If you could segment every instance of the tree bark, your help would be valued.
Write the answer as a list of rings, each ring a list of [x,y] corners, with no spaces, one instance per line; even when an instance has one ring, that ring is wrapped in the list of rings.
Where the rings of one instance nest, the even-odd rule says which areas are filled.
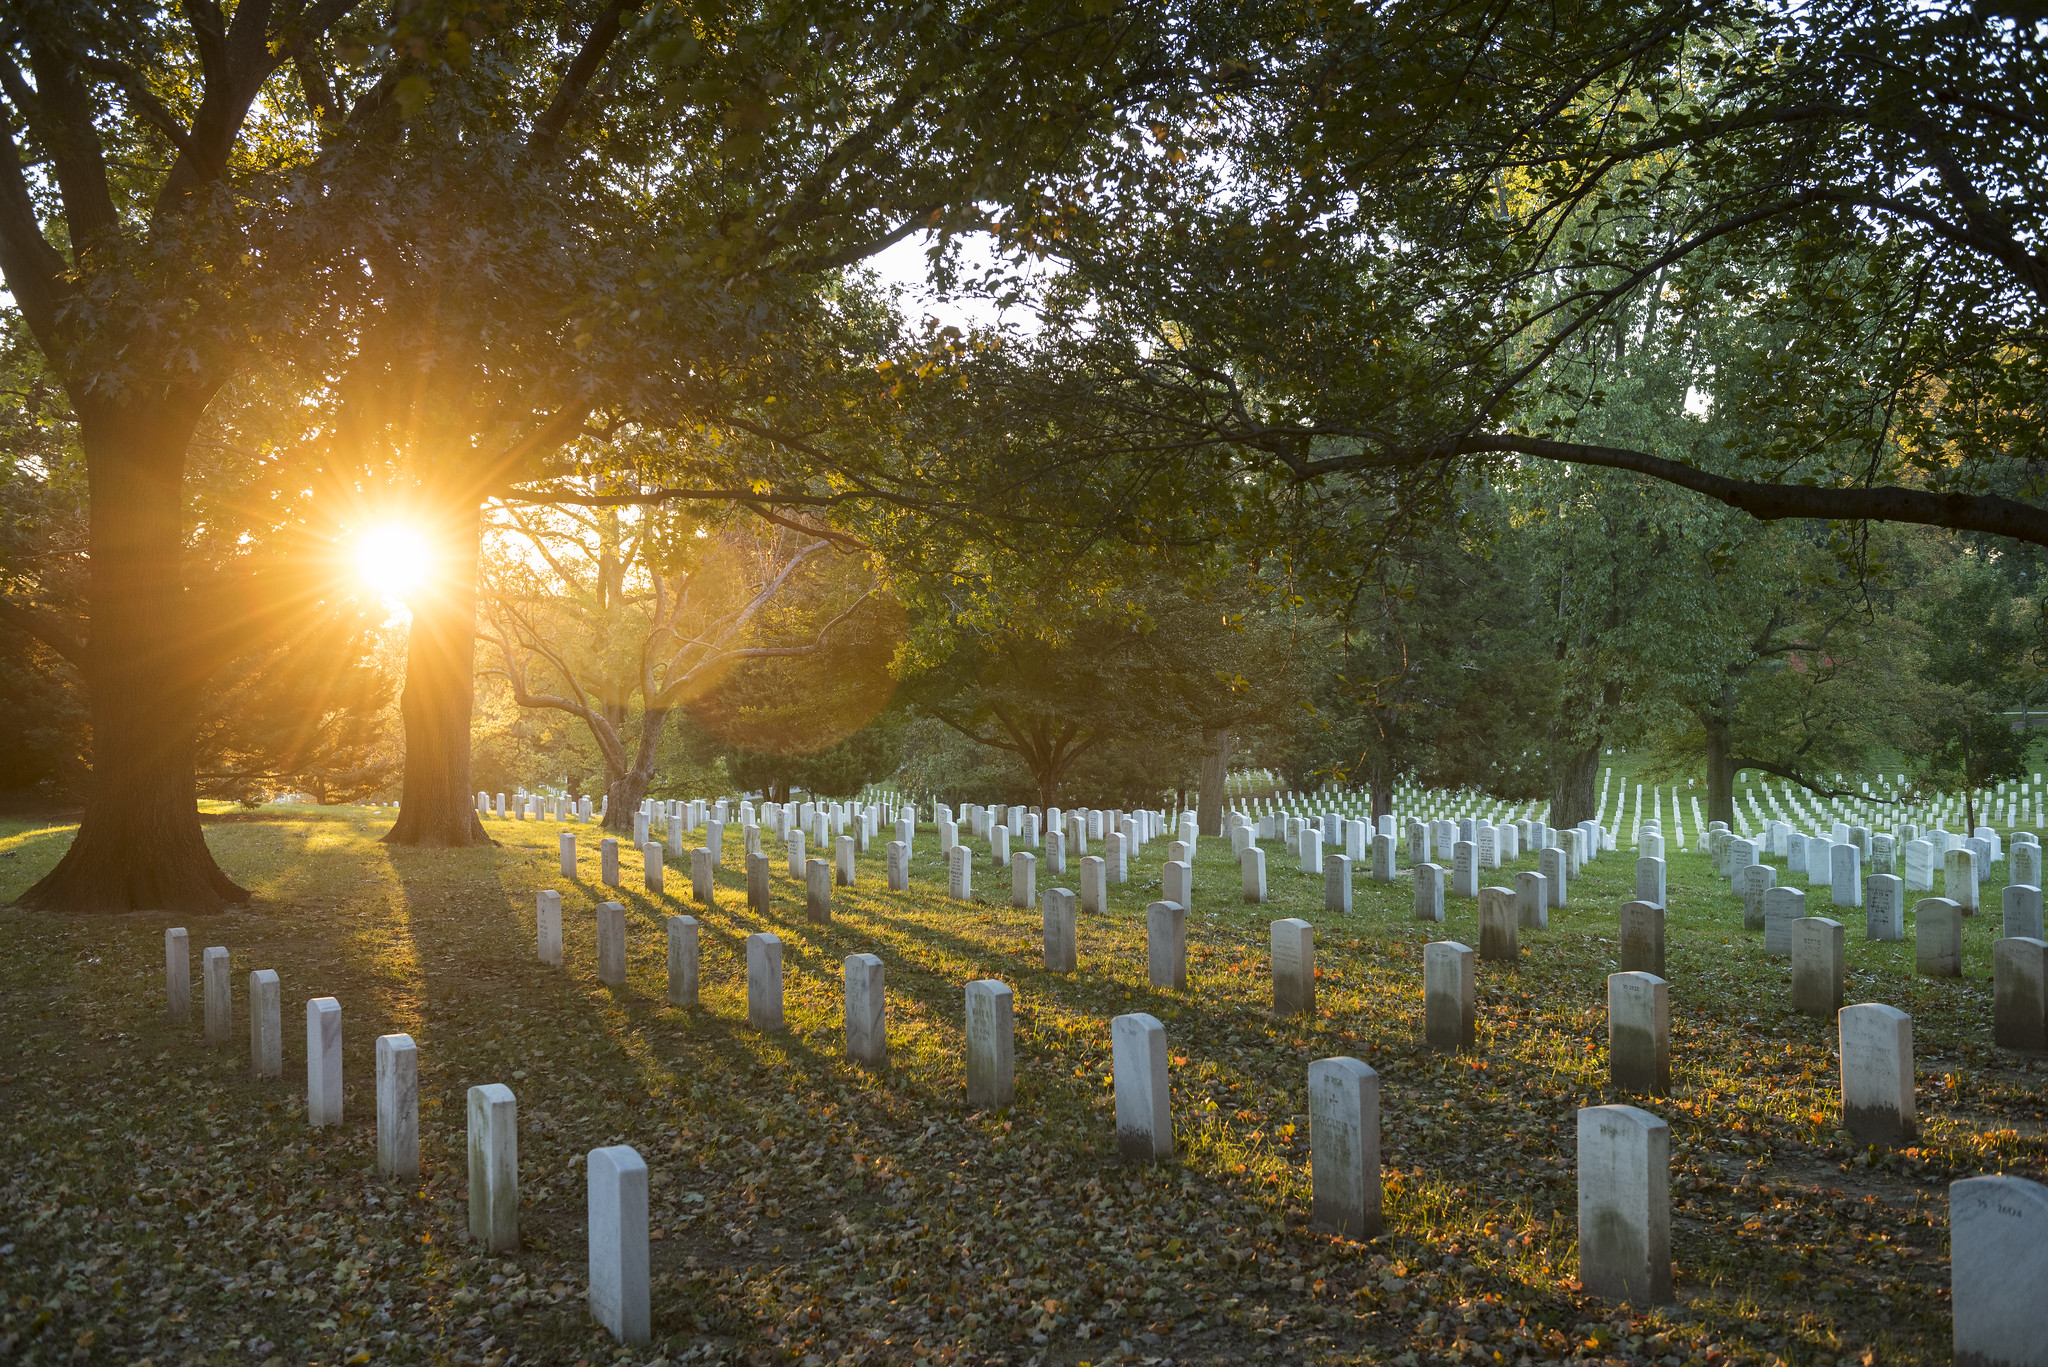
[[[1197,800],[1198,832],[1203,835],[1216,836],[1222,834],[1222,818],[1225,802],[1225,791],[1231,747],[1231,734],[1227,729],[1208,732],[1204,738],[1207,743],[1202,763]]]
[[[439,558],[434,575],[413,596],[408,642],[407,673],[400,704],[406,733],[406,755],[399,817],[383,840],[390,844],[440,848],[493,844],[476,813],[471,778],[470,732],[473,708],[477,570],[480,540],[478,507],[473,503],[461,512],[444,516],[428,536]]]
[[[656,707],[643,713],[634,763],[622,773],[608,776],[609,805],[604,827],[611,830],[632,831],[639,808],[649,789],[660,740],[670,710]]]
[[[1387,767],[1383,761],[1375,759],[1371,766],[1369,785],[1372,818],[1376,829],[1379,818],[1392,814],[1393,810],[1391,785],[1387,777]]]
[[[1701,719],[1705,735],[1705,753],[1708,783],[1707,817],[1709,821],[1721,821],[1727,823],[1730,830],[1735,830],[1733,792],[1734,767],[1730,739],[1730,721],[1726,710],[1718,709],[1701,714]]]
[[[78,834],[56,867],[19,899],[22,907],[65,912],[156,910],[186,914],[208,914],[251,897],[220,870],[206,844],[196,808],[194,739],[199,700],[213,663],[189,620],[180,571],[183,547],[182,476],[186,449],[204,406],[204,397],[176,395],[119,409],[80,408],[80,437],[88,460],[90,633],[82,671],[89,690],[93,731],[91,786]]]
[[[1597,736],[1593,743],[1579,750],[1568,752],[1553,770],[1553,786],[1549,826],[1567,829],[1582,821],[1595,818],[1596,786],[1600,748]]]

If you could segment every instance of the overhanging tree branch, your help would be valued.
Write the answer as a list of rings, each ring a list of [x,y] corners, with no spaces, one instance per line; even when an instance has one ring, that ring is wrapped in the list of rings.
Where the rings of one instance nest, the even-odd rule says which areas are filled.
[[[87,668],[88,648],[85,642],[63,627],[49,614],[0,599],[0,623],[12,626],[46,645],[83,673]]]
[[[1867,801],[1895,805],[1901,800],[1877,797],[1847,789],[1838,789],[1821,784],[1795,771],[1751,757],[1730,756],[1728,763],[1734,770],[1754,769],[1786,779],[1819,796],[1857,798]]]
[[[1895,486],[1858,487],[1798,485],[1736,479],[1637,450],[1509,434],[1489,435],[1476,434],[1453,439],[1444,455],[1503,453],[1639,473],[1698,492],[1764,521],[1794,518],[1846,521],[1888,521],[1988,533],[2048,547],[2048,511],[2001,495],[1949,493]]]

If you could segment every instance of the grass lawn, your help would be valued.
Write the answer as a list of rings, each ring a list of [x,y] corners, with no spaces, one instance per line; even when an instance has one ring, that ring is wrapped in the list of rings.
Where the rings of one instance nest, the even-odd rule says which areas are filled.
[[[0,1198],[0,1361],[610,1363],[625,1356],[590,1321],[583,1299],[585,1152],[632,1143],[653,1168],[654,1340],[634,1361],[1038,1363],[1621,1360],[1669,1365],[1947,1361],[1946,1182],[1985,1171],[2044,1176],[2042,1067],[1991,1047],[1989,966],[2003,863],[1965,934],[1964,979],[1916,980],[1910,942],[1871,944],[1848,912],[1849,1001],[1887,1001],[1914,1016],[1923,1146],[1904,1155],[1857,1153],[1838,1132],[1833,1025],[1787,1012],[1789,969],[1741,929],[1741,904],[1691,851],[1669,861],[1674,1095],[1641,1103],[1671,1121],[1675,1305],[1633,1313],[1580,1296],[1575,1275],[1574,1110],[1609,1099],[1604,976],[1616,967],[1615,908],[1633,893],[1632,851],[1592,863],[1546,931],[1524,931],[1520,966],[1480,964],[1479,1048],[1457,1057],[1419,1048],[1422,944],[1444,936],[1477,945],[1476,903],[1450,898],[1447,926],[1415,924],[1409,885],[1358,880],[1354,915],[1324,913],[1320,883],[1269,843],[1270,905],[1243,907],[1227,841],[1201,842],[1185,992],[1146,986],[1143,906],[1157,894],[1166,840],[1151,842],[1105,916],[1082,918],[1078,975],[1043,971],[1037,911],[1008,907],[1008,876],[981,862],[974,905],[947,902],[934,834],[922,828],[911,893],[888,894],[879,843],[826,929],[805,924],[801,888],[778,857],[772,915],[745,910],[738,829],[730,827],[715,909],[688,905],[687,862],[650,898],[628,856],[629,983],[606,989],[595,973],[596,827],[580,827],[580,879],[558,878],[555,825],[491,821],[499,849],[394,851],[375,841],[387,822],[363,811],[278,808],[208,818],[220,864],[257,895],[246,909],[189,924],[195,976],[204,946],[233,951],[235,1043],[204,1048],[199,991],[189,1025],[163,1024],[162,914],[65,919],[0,909],[6,1183]],[[1352,1054],[1380,1071],[1388,1232],[1362,1245],[1307,1231],[1307,1063]],[[1177,1162],[1131,1169],[1115,1161],[1107,1023],[1129,1010],[1154,1013],[1169,1029]],[[466,1244],[465,1089],[502,1081],[518,1096],[523,1250],[484,1258]],[[969,1112],[962,1087],[962,986],[986,976],[1015,988],[1017,1104],[1000,1115]],[[419,1041],[423,1179],[393,1186],[374,1171],[373,1040],[397,1030]],[[309,1131],[304,1120],[303,1002],[331,994],[343,1005],[348,1118],[339,1130]],[[870,1074],[842,1055],[842,959],[865,950],[887,962],[891,1064]],[[1271,1017],[1267,922],[1285,915],[1317,924],[1321,1017],[1294,1023]],[[764,1037],[745,1027],[744,937],[764,926],[783,937],[789,1031]],[[275,968],[284,988],[285,1081],[249,1080],[246,978]],[[11,899],[56,861],[72,830],[18,821],[0,827],[0,899]],[[682,910],[702,920],[702,1006],[666,1005],[663,917]],[[536,962],[534,893],[562,890],[567,967]]]

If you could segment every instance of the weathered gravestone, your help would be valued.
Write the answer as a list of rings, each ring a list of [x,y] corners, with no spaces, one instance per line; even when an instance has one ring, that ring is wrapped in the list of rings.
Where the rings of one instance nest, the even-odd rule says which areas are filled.
[[[1914,909],[1916,944],[1916,971],[1925,976],[1955,977],[1961,974],[1961,935],[1962,909],[1951,898],[1926,898],[1918,901]]]
[[[645,1343],[651,1338],[651,1288],[649,1242],[649,1172],[638,1151],[624,1144],[591,1149],[587,1156],[587,1212],[588,1300],[593,1318],[623,1344]]]
[[[1858,846],[1852,843],[1845,843],[1830,846],[1831,896],[1835,907],[1861,907],[1863,888],[1861,873],[1861,855]]]
[[[1660,906],[1666,906],[1666,862],[1660,857],[1643,856],[1638,858],[1636,865],[1635,895],[1636,900]]]
[[[951,900],[968,901],[972,899],[973,853],[971,847],[964,844],[955,844],[948,852],[948,895]]]
[[[2012,883],[2041,887],[2041,848],[2038,844],[2020,843],[2016,840],[2008,854],[2008,879]]]
[[[1444,1052],[1470,1049],[1476,1044],[1476,957],[1472,949],[1453,940],[1427,943],[1424,955],[1425,1041],[1430,1048]]]
[[[832,920],[831,904],[833,883],[833,868],[825,859],[812,858],[806,862],[806,917],[811,924],[830,925]]]
[[[191,998],[189,935],[185,927],[175,927],[165,930],[166,1000],[166,1021],[173,1023],[183,1023],[189,1019]]]
[[[698,1005],[699,965],[700,960],[699,937],[700,925],[696,918],[685,915],[672,915],[666,920],[667,940],[667,998],[672,1005],[688,1008]]]
[[[1013,908],[1027,909],[1036,904],[1036,870],[1037,856],[1027,851],[1019,851],[1011,855],[1010,865],[1012,875],[1011,904]],[[1169,876],[1173,867],[1168,865]]]
[[[1479,957],[1490,961],[1517,962],[1519,957],[1518,931],[1519,919],[1516,893],[1511,889],[1500,887],[1484,887],[1478,890]]]
[[[1541,873],[1520,870],[1516,875],[1517,918],[1519,927],[1527,929],[1548,929],[1548,901],[1547,880]]]
[[[1168,1048],[1163,1024],[1147,1013],[1134,1013],[1115,1017],[1111,1020],[1113,1080],[1117,1142],[1120,1156],[1127,1162],[1152,1162],[1172,1158],[1174,1148],[1168,1075]]]
[[[1444,869],[1432,863],[1424,862],[1412,866],[1411,873],[1415,883],[1414,904],[1414,920],[1441,923],[1444,919]]]
[[[1665,908],[1646,902],[1633,901],[1622,904],[1619,913],[1619,946],[1621,971],[1649,973],[1661,978],[1667,978],[1665,959]]]
[[[1353,892],[1351,859],[1346,855],[1331,853],[1324,856],[1323,867],[1325,910],[1348,915],[1352,910]]]
[[[1669,1126],[1664,1120],[1634,1106],[1611,1105],[1582,1108],[1578,1113],[1578,1192],[1579,1280],[1586,1294],[1645,1307],[1671,1300],[1669,1188]]]
[[[1312,1191],[1310,1221],[1313,1228],[1355,1240],[1368,1239],[1379,1232],[1382,1222],[1382,1189],[1379,1155],[1378,1075],[1356,1058],[1338,1057],[1318,1060],[1310,1064],[1308,1078]]]
[[[1799,889],[1776,887],[1767,891],[1763,898],[1765,949],[1767,954],[1773,957],[1789,958],[1792,951],[1792,930],[1797,921],[1806,917],[1805,894]]]
[[[377,1037],[374,1058],[377,1117],[377,1169],[387,1177],[411,1178],[419,1176],[418,1085],[417,1045],[409,1034],[399,1033]]]
[[[1546,891],[1549,898],[1549,906],[1553,909],[1562,909],[1567,905],[1568,857],[1562,849],[1552,846],[1540,850],[1538,858],[1538,870],[1546,878]]]
[[[1901,847],[1902,875],[1907,891],[1929,892],[1933,891],[1934,851],[1932,844],[1924,840],[1909,840]]]
[[[251,1019],[251,1052],[252,1074],[257,1079],[281,1078],[282,1072],[281,987],[275,970],[259,970],[248,975],[248,991]]]
[[[1845,934],[1843,926],[1830,918],[1808,917],[1793,924],[1791,1005],[1796,1012],[1831,1019],[1841,1008],[1845,974]]]
[[[782,942],[773,932],[757,932],[747,936],[746,947],[748,1020],[751,1027],[764,1032],[781,1031],[784,1027],[784,1002],[782,956]]]
[[[1979,904],[1979,883],[1975,851],[1959,846],[1948,851],[1944,858],[1944,892],[1946,899],[1955,902],[1964,916],[1974,916]]]
[[[1910,1144],[1917,1133],[1911,1017],[1886,1004],[1867,1003],[1843,1007],[1838,1014],[1842,1121],[1855,1143],[1893,1149]]]
[[[471,1086],[467,1092],[468,1220],[469,1235],[487,1252],[508,1253],[518,1250],[518,1159],[516,1099],[508,1087],[496,1083]]]
[[[1993,943],[1994,1043],[2001,1047],[2028,1052],[2048,1052],[2048,942],[2038,937],[2007,937]]]
[[[1762,864],[1753,864],[1741,870],[1736,887],[1743,899],[1743,923],[1745,931],[1759,931],[1764,929],[1764,897],[1776,885],[1776,868]]]
[[[1282,1017],[1299,1015],[1314,1016],[1316,1012],[1314,926],[1305,920],[1291,918],[1274,921],[1270,927],[1273,1012]]]
[[[226,1047],[232,1039],[232,994],[230,953],[224,946],[207,947],[202,953],[202,972],[204,999],[204,1040],[209,1047],[218,1048]]]
[[[1131,842],[1126,835],[1120,832],[1113,832],[1105,838],[1103,860],[1105,879],[1108,884],[1122,885],[1128,882],[1128,862],[1131,850]]]
[[[2043,895],[2041,887],[2014,883],[2002,890],[2003,936],[2008,937],[2043,938]]]
[[[1668,983],[1660,976],[1649,972],[1626,971],[1608,976],[1608,1005],[1610,1021],[1610,1079],[1617,1090],[1663,1096],[1669,1091],[1669,1006]]]
[[[1731,880],[1732,886],[1739,892],[1742,888],[1746,869],[1759,866],[1757,843],[1737,836],[1728,842],[1726,858],[1727,875]]]
[[[1053,887],[1046,892],[1042,906],[1043,953],[1045,966],[1050,971],[1072,972],[1077,970],[1076,896],[1071,890]]]
[[[709,848],[697,847],[690,850],[691,890],[692,900],[700,905],[709,906],[715,904],[715,856]]]
[[[1450,849],[1450,896],[1457,898],[1477,898],[1479,894],[1479,864],[1473,853],[1473,843],[1468,840],[1458,840]]]
[[[542,889],[536,895],[537,956],[540,962],[557,967],[563,964],[563,934],[560,893],[552,889]]]
[[[1870,875],[1866,883],[1866,939],[1880,941],[1898,941],[1904,939],[1905,884],[1897,875],[1879,873]]]
[[[309,999],[306,1009],[307,1085],[307,1120],[311,1128],[342,1124],[344,1100],[342,1040],[342,1013],[338,1000],[332,997]]]
[[[598,974],[601,981],[610,986],[622,986],[626,980],[626,927],[623,904],[607,901],[596,908],[595,917],[598,954]]]
[[[879,957],[869,953],[855,953],[844,959],[845,1027],[847,1057],[864,1066],[881,1067],[887,1060],[885,965]]]
[[[1961,1180],[1950,1186],[1951,1301],[1953,1325],[1953,1359],[1957,1367],[2043,1367],[2048,1364],[2048,1233],[2048,1187],[2018,1176],[1996,1175]]]

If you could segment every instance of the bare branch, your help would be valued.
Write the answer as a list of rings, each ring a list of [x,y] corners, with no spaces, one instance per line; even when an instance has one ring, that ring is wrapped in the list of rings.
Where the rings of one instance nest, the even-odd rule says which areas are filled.
[[[528,154],[551,153],[559,136],[579,107],[588,87],[621,31],[623,15],[639,8],[638,0],[613,0],[593,23],[548,107],[536,120],[528,140]]]

